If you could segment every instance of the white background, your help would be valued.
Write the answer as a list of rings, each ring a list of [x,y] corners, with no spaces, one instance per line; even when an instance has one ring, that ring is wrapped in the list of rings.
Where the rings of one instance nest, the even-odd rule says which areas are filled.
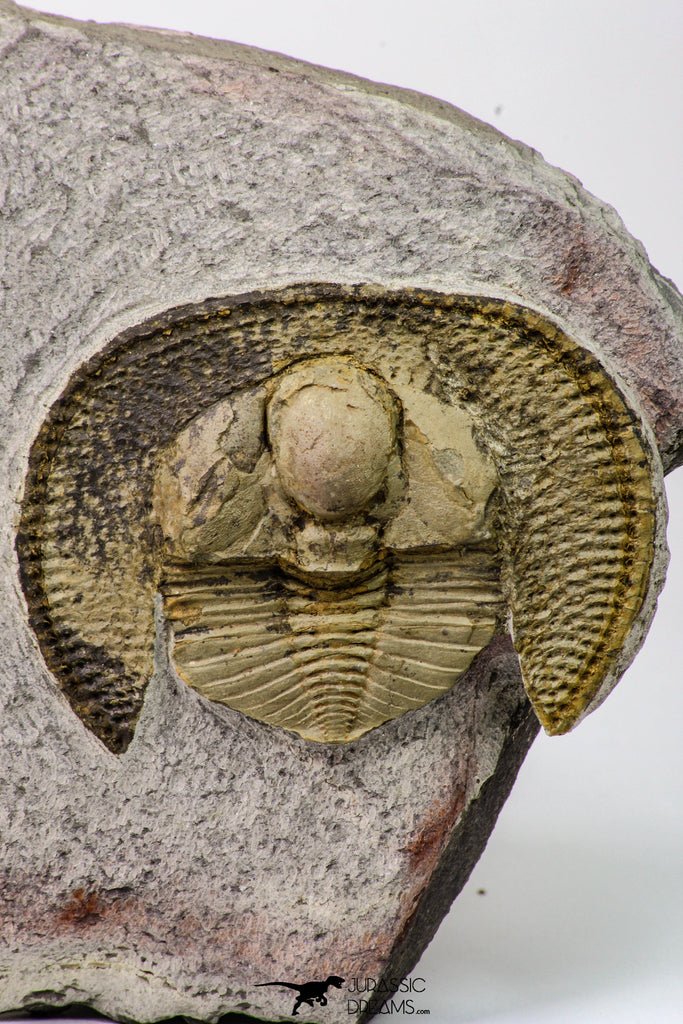
[[[431,1024],[670,1024],[683,1021],[683,763],[681,737],[683,635],[683,469],[669,478],[671,563],[668,582],[646,645],[610,699],[574,733],[561,738],[540,737],[529,755],[482,860],[413,975],[425,978],[426,993],[415,997],[415,1007],[429,1008]],[[427,93],[451,102],[539,150],[547,160],[578,176],[589,190],[614,205],[659,270],[683,287],[683,4],[677,0],[393,0],[44,0],[40,9],[77,18],[145,24],[230,39]],[[398,1014],[377,1020],[408,1021],[412,1016]]]

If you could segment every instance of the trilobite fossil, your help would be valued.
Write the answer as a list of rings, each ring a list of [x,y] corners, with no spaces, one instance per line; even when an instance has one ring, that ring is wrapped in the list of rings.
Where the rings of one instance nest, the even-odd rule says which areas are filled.
[[[52,410],[32,448],[17,545],[31,622],[48,665],[80,718],[115,752],[127,748],[153,668],[155,594],[160,593],[176,673],[205,698],[318,742],[345,743],[449,690],[495,633],[511,629],[529,698],[548,732],[564,732],[603,697],[618,676],[623,641],[640,619],[663,519],[652,492],[652,446],[619,389],[589,352],[544,317],[520,306],[485,298],[321,285],[227,299],[174,310],[121,335],[76,373]]]
[[[169,548],[160,580],[166,614],[174,629],[173,660],[181,676],[200,693],[259,719],[294,730],[310,741],[345,742],[445,692],[492,637],[505,614],[488,505],[497,483],[494,465],[477,450],[463,413],[404,385],[394,395],[379,378],[344,357],[301,361],[260,387],[223,401],[189,424],[161,459],[156,479],[155,509]]]

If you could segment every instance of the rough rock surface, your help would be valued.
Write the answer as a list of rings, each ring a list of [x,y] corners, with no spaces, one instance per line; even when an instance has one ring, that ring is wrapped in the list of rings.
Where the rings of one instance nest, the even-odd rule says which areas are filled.
[[[4,851],[0,920],[0,1010],[84,1002],[105,1013],[144,1021],[179,1014],[209,1019],[234,1010],[269,1019],[285,1019],[292,1005],[279,989],[254,987],[264,981],[395,975],[410,970],[480,853],[536,730],[508,639],[499,636],[448,695],[342,748],[329,749],[207,703],[169,670],[162,644],[136,736],[123,758],[109,754],[72,713],[40,658],[19,584],[14,538],[29,449],[49,408],[75,369],[121,331],[166,308],[224,295],[309,281],[362,282],[511,298],[552,316],[619,375],[655,433],[666,469],[683,462],[683,303],[671,284],[653,270],[612,209],[586,193],[574,178],[545,164],[536,153],[442,103],[243,47],[182,36],[71,22],[30,12],[0,0],[2,238],[3,338],[0,350],[2,466],[2,643],[0,650],[1,831]],[[332,991],[324,1020],[349,1020],[345,995]]]

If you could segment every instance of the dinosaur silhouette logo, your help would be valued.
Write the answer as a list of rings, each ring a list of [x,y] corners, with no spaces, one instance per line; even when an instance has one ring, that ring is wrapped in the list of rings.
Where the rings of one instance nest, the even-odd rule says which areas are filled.
[[[340,988],[344,982],[344,978],[332,975],[324,981],[312,981],[301,985],[280,981],[260,984],[255,987],[263,987],[276,986],[288,988],[298,992],[296,1000],[291,1015],[296,1015],[300,1006],[305,1003],[313,1009],[316,1002],[321,1006],[327,1005],[327,992],[330,987]]]

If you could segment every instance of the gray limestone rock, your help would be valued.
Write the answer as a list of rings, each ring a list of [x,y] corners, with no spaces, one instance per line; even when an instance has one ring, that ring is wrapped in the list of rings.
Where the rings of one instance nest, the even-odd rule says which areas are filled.
[[[665,470],[683,463],[683,302],[673,286],[656,272],[613,210],[529,149],[444,103],[245,47],[175,34],[79,23],[36,13],[0,0],[2,79],[0,170],[3,325],[0,351],[2,494],[0,699],[2,879],[0,919],[0,1011],[84,1003],[108,1015],[142,1022],[180,1014],[212,1021],[231,1011],[273,1021],[290,1017],[291,994],[266,982],[404,975],[414,964],[477,860],[537,729],[509,637],[499,634],[446,695],[341,747],[318,744],[205,701],[172,672],[160,624],[154,672],[133,741],[120,758],[106,749],[73,713],[45,665],[29,621],[14,544],[30,449],[49,410],[77,369],[121,332],[171,308],[208,299],[309,282],[424,289],[508,299],[548,316],[600,359],[653,433]],[[325,1021],[349,1020],[346,992],[330,988]]]

